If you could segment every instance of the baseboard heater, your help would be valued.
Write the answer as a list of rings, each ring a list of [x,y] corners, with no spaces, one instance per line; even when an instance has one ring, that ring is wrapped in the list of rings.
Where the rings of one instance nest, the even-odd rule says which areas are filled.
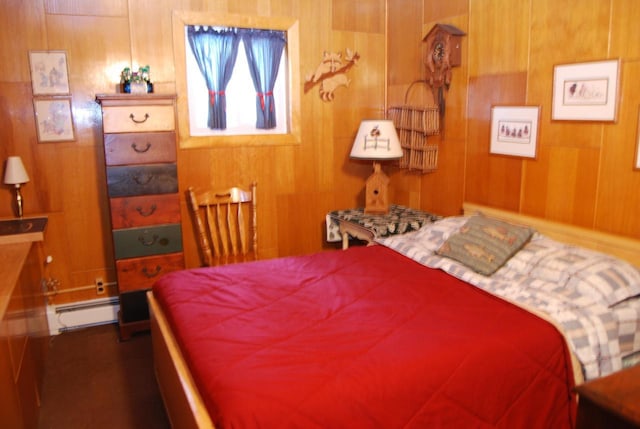
[[[118,297],[110,297],[58,305],[51,305],[47,306],[47,317],[50,335],[56,335],[66,331],[105,324],[117,322],[118,318],[119,305],[119,301]]]

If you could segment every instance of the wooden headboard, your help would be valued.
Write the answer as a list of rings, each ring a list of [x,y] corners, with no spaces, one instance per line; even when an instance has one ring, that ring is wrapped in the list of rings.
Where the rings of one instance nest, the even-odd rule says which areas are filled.
[[[531,226],[541,233],[553,239],[610,254],[630,262],[640,268],[640,240],[602,232],[525,215],[471,203],[464,202],[463,211],[466,216],[479,212],[492,217],[515,223]]]

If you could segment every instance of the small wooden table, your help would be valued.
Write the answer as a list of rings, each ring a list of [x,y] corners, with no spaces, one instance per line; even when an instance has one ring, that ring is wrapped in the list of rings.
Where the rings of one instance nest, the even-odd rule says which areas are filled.
[[[426,224],[442,218],[437,215],[399,205],[390,205],[389,214],[373,214],[365,213],[363,208],[332,211],[326,217],[327,229],[327,241],[342,241],[342,249],[348,249],[350,236],[365,241],[369,245],[373,244],[375,239],[392,235],[405,233],[417,230]]]
[[[640,428],[640,364],[609,375],[586,383],[576,387],[579,397],[576,429],[604,428],[608,429],[631,428]]]

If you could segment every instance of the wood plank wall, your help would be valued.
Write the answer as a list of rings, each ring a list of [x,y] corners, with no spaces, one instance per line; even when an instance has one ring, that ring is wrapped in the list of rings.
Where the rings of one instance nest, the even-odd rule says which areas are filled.
[[[61,290],[91,285],[97,276],[115,283],[106,195],[100,112],[94,94],[116,91],[120,71],[125,65],[150,64],[157,92],[175,92],[176,84],[171,18],[172,10],[263,16],[289,16],[300,20],[300,73],[303,80],[320,62],[323,51],[357,50],[362,58],[349,74],[350,87],[339,89],[333,102],[322,102],[314,90],[301,96],[302,143],[291,146],[180,149],[179,154],[179,184],[182,191],[189,185],[202,187],[255,180],[259,182],[261,251],[263,258],[308,253],[331,247],[324,240],[324,216],[328,210],[363,205],[363,182],[372,170],[368,163],[348,160],[351,143],[361,119],[384,117],[387,106],[402,103],[409,84],[424,74],[422,38],[436,22],[451,23],[467,33],[463,40],[463,64],[455,69],[447,100],[444,134],[434,139],[440,146],[438,171],[424,175],[384,166],[391,176],[391,201],[445,214],[457,214],[465,200],[638,238],[640,234],[640,172],[631,169],[637,141],[640,48],[637,43],[640,11],[633,0],[512,0],[452,0],[445,2],[426,0],[242,0],[99,0],[88,2],[69,0],[2,0],[0,19],[0,156],[21,155],[32,179],[24,188],[26,214],[47,213],[50,217],[47,239],[48,252],[55,258],[47,274],[59,280]],[[553,64],[620,57],[622,84],[616,123],[557,122],[550,119]],[[29,50],[65,50],[68,55],[76,142],[38,144],[35,131],[28,57]],[[537,160],[525,160],[488,154],[490,107],[497,104],[534,104],[542,107]],[[193,230],[183,201],[185,251],[188,266],[198,266]],[[56,303],[97,297],[94,291],[58,294]],[[0,217],[10,217],[10,189],[5,186],[0,194]],[[410,103],[433,103],[431,96],[422,87],[411,93]]]
[[[97,0],[89,2],[70,0],[2,0],[0,23],[0,158],[19,154],[23,159],[32,180],[23,188],[26,214],[45,213],[50,215],[46,246],[54,258],[48,274],[60,280],[60,289],[83,288],[101,276],[109,283],[116,282],[108,215],[100,112],[94,94],[116,92],[121,69],[128,65],[150,65],[156,92],[175,92],[176,86],[171,16],[173,10],[186,10],[216,14],[239,14],[264,17],[283,16],[297,18],[300,29],[300,74],[302,79],[319,65],[324,51],[343,51],[348,48],[360,53],[360,63],[349,72],[350,86],[336,90],[334,102],[322,102],[316,88],[301,96],[302,140],[300,144],[287,146],[181,149],[178,155],[179,185],[182,192],[190,185],[198,187],[225,187],[231,184],[258,181],[261,254],[264,258],[313,252],[332,247],[324,241],[324,218],[327,211],[364,204],[362,189],[372,166],[366,163],[349,161],[348,154],[360,120],[384,116],[385,70],[385,0],[336,0],[328,1],[306,0]],[[38,144],[34,122],[28,52],[33,50],[63,50],[67,52],[76,136],[76,142]],[[187,266],[199,265],[191,223],[182,193],[183,231]],[[97,298],[94,290],[60,294],[53,299],[55,303]],[[0,197],[0,217],[10,217],[11,188],[3,187]]]
[[[398,0],[390,2],[389,39],[389,102],[400,103],[410,82],[422,78],[423,69],[415,67],[426,49],[418,43],[436,22],[453,24],[468,34],[463,39],[463,65],[454,69],[452,86],[448,93],[444,136],[432,140],[440,142],[439,171],[421,177],[419,184],[422,208],[448,214],[456,213],[464,200],[636,238],[640,237],[640,171],[632,169],[638,141],[640,50],[638,43],[640,9],[634,0],[493,0],[453,0],[449,2]],[[617,122],[551,121],[553,65],[620,58],[621,77]],[[492,105],[537,105],[541,107],[537,158],[533,160],[489,154],[490,113]]]

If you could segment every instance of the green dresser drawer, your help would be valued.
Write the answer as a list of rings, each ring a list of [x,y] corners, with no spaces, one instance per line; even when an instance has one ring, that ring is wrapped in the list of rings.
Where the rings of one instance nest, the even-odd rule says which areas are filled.
[[[113,230],[113,236],[115,259],[119,259],[146,256],[178,252],[182,251],[182,237],[180,224],[167,224],[151,227],[133,228]]]

